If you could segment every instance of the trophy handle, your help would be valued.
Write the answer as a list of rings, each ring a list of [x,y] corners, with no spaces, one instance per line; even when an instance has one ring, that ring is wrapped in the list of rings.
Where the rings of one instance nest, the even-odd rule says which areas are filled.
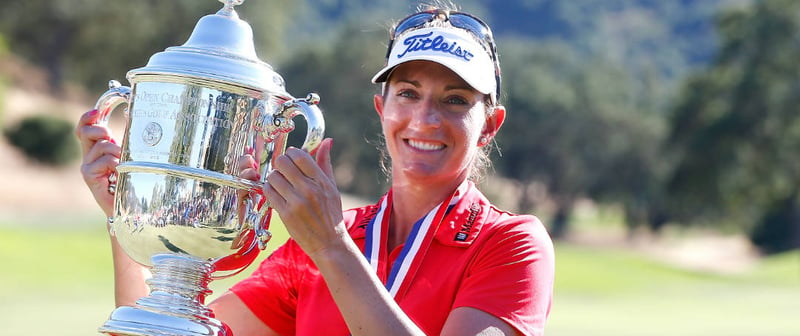
[[[256,122],[253,142],[256,152],[256,159],[260,166],[260,174],[263,180],[272,168],[275,159],[285,153],[287,134],[295,129],[293,119],[297,116],[302,116],[306,119],[308,130],[303,144],[301,148],[310,153],[316,150],[323,139],[325,126],[321,111],[318,106],[320,99],[316,93],[310,93],[305,99],[285,98],[281,104],[277,106],[277,111],[270,111],[268,107],[272,105],[262,101],[259,105],[258,110],[260,114]]]
[[[303,144],[301,148],[309,152],[314,152],[320,144],[323,139],[325,126],[321,111],[318,106],[320,99],[316,93],[309,93],[305,99],[295,99],[285,102],[281,114],[288,114],[288,119],[292,119],[300,114],[306,119],[308,126],[308,130]]]
[[[109,88],[106,92],[101,95],[94,108],[99,114],[97,125],[107,126],[111,114],[118,105],[130,103],[131,87],[123,86],[117,80],[110,80],[108,84]],[[116,172],[112,172],[108,177],[109,185],[108,189],[109,193],[114,194],[116,190],[117,175]]]
[[[297,116],[303,116],[307,123],[307,133],[303,144],[301,148],[310,153],[314,152],[323,141],[325,125],[322,113],[318,106],[320,99],[316,93],[309,93],[305,99],[288,98],[280,105],[278,111],[269,111],[265,106],[271,105],[262,102],[259,107],[260,116],[257,121],[256,130],[256,138],[253,143],[258,145],[256,156],[260,166],[261,183],[266,183],[266,178],[273,165],[275,159],[285,153],[287,134],[295,129],[293,119]],[[258,239],[259,247],[263,250],[271,236],[268,230],[269,226],[270,208],[268,204],[264,204],[262,199],[257,200],[247,199],[250,211],[254,211],[249,214],[250,222],[257,218],[263,219],[254,226]]]
[[[102,94],[96,103],[95,108],[98,112],[100,116],[97,125],[107,126],[111,114],[118,105],[125,103],[129,103],[131,95],[131,87],[123,86],[117,80],[110,80],[108,84],[109,90]]]

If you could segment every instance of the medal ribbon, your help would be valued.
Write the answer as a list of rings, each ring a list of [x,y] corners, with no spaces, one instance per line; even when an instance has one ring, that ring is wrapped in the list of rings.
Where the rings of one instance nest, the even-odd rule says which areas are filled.
[[[386,264],[388,257],[387,245],[389,220],[392,207],[392,191],[390,190],[381,202],[378,212],[368,225],[366,231],[364,254],[371,266],[381,279],[385,279],[385,286],[392,296],[396,299],[406,291],[421,264],[448,209],[457,203],[463,193],[458,189],[449,197],[430,211],[421,219],[415,223],[404,245],[400,254],[393,264],[389,275],[385,276]]]

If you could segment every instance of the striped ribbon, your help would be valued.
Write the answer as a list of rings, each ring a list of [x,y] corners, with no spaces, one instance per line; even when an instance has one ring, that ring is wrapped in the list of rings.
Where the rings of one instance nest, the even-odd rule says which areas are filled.
[[[388,275],[385,274],[386,267],[385,263],[389,261],[387,248],[389,220],[392,207],[392,191],[390,190],[382,200],[378,211],[367,227],[366,232],[364,254],[371,266],[382,280],[385,279],[385,286],[396,300],[405,293],[410,285],[411,281],[419,268],[447,211],[458,202],[462,194],[459,187],[451,196],[428,212],[423,218],[416,222],[408,236],[400,254],[393,264]]]

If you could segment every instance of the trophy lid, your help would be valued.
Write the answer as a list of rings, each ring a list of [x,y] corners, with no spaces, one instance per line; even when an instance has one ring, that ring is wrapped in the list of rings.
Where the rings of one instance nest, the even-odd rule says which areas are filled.
[[[218,0],[225,5],[216,14],[203,16],[198,22],[188,40],[181,46],[173,46],[151,56],[146,66],[128,72],[127,76],[132,82],[137,75],[173,75],[195,77],[253,88],[262,91],[285,92],[284,80],[270,65],[260,60],[256,54],[253,39],[253,31],[248,23],[240,19],[233,7],[244,2],[244,0]]]

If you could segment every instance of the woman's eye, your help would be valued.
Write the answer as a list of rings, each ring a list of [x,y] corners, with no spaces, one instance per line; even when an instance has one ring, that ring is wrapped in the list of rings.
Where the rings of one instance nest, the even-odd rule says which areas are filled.
[[[468,104],[468,102],[465,98],[458,96],[451,96],[446,99],[446,102],[449,104],[463,105]]]
[[[416,97],[415,93],[413,91],[409,90],[402,90],[398,92],[397,96],[407,98],[412,98]]]

